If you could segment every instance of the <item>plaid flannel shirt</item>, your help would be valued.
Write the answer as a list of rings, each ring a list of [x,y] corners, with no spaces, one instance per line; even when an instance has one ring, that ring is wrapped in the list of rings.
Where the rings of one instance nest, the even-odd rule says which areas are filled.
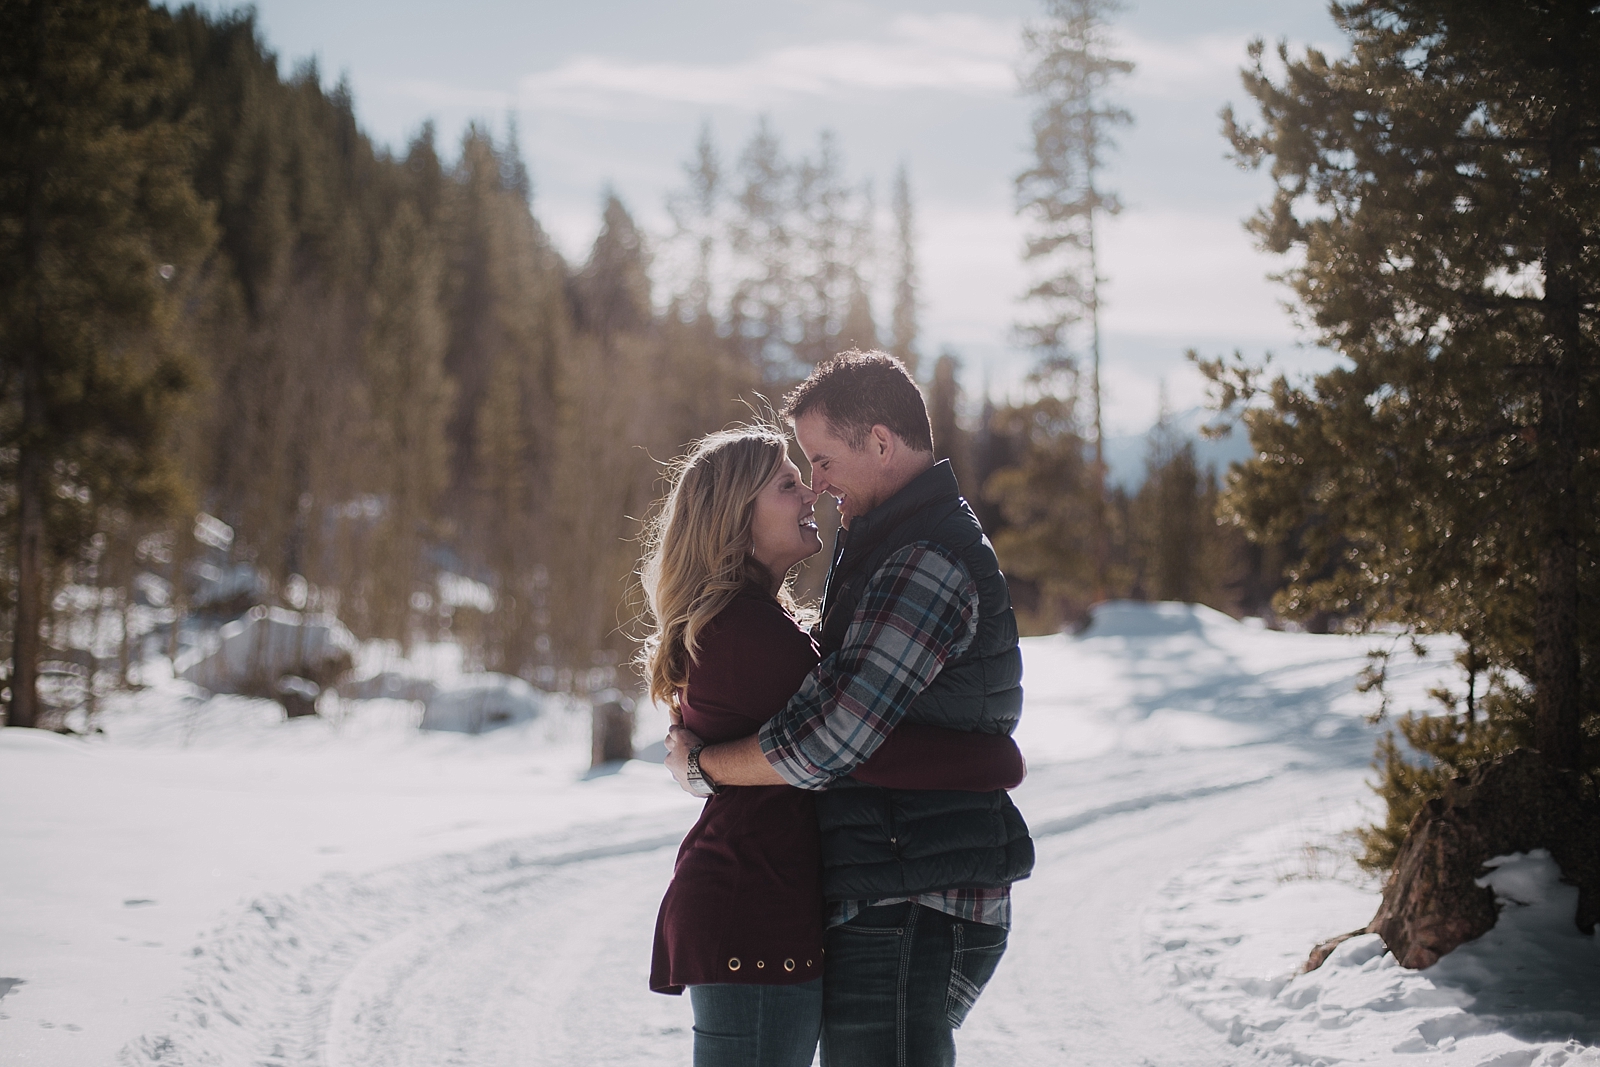
[[[949,660],[966,651],[976,634],[979,612],[978,588],[960,560],[940,546],[918,541],[892,554],[873,574],[859,602],[841,647],[809,674],[785,709],[762,727],[759,738],[765,756],[780,776],[794,786],[822,790],[869,758]],[[960,887],[906,898],[835,903],[829,925],[848,921],[865,907],[912,899],[963,920],[1010,927],[1010,888]]]

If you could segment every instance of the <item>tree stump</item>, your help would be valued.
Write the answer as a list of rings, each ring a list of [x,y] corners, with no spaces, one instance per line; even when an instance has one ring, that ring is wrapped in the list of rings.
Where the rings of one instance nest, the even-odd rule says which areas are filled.
[[[592,706],[592,768],[603,764],[623,761],[633,758],[632,740],[635,726],[632,701],[612,691],[607,691],[608,699],[596,701]]]
[[[1535,750],[1520,749],[1451,781],[1442,797],[1429,801],[1414,817],[1383,892],[1383,901],[1368,930],[1380,935],[1401,966],[1421,970],[1462,944],[1480,937],[1494,926],[1499,912],[1491,889],[1476,884],[1486,859],[1545,847],[1560,866],[1565,880],[1581,890],[1574,922],[1583,933],[1592,933],[1600,913],[1600,806],[1579,776],[1548,766]]]
[[[279,678],[274,688],[274,699],[283,707],[288,718],[311,716],[317,714],[316,702],[322,688],[315,682],[301,676],[286,675]]]

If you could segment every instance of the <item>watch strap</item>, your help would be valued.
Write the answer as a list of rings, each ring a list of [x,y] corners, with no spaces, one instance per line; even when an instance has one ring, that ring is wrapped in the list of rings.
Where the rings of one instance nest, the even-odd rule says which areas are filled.
[[[700,764],[700,754],[705,746],[699,745],[690,750],[687,757],[687,777],[692,786],[700,787],[695,789],[696,795],[707,796],[714,795],[720,791],[720,787],[704,772]]]

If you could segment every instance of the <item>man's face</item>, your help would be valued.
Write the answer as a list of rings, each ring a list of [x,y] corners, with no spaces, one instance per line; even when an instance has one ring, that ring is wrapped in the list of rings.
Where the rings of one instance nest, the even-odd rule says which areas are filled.
[[[796,437],[811,464],[813,488],[816,493],[827,493],[835,498],[843,527],[848,528],[853,517],[867,513],[892,494],[884,491],[887,473],[881,453],[870,435],[860,450],[852,449],[847,441],[836,435],[824,415],[813,410],[801,416],[794,422]]]

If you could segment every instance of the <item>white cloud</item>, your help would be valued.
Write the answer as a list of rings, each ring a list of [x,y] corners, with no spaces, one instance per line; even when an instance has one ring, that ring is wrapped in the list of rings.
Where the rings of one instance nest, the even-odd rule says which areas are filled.
[[[1107,278],[1101,324],[1108,330],[1187,343],[1200,338],[1233,338],[1242,344],[1294,335],[1294,326],[1281,305],[1289,292],[1265,276],[1285,264],[1257,250],[1239,222],[1225,216],[1176,210],[1132,209],[1102,225],[1100,273]],[[923,295],[938,330],[954,343],[971,343],[980,332],[997,341],[1003,339],[1009,323],[1027,313],[1016,301],[1028,284],[1029,270],[1019,261],[1025,226],[998,198],[989,207],[929,204],[922,214],[920,249]]]
[[[461,108],[502,113],[514,104],[514,96],[506,91],[465,88],[435,81],[416,79],[408,79],[402,81],[380,82],[376,87],[380,92],[421,102],[432,107],[445,108]]]
[[[1175,338],[1236,337],[1241,342],[1259,338],[1277,338],[1294,330],[1281,304],[1288,291],[1265,276],[1285,264],[1259,251],[1238,221],[1224,216],[1172,210],[1132,210],[1107,222],[1101,236],[1102,273],[1110,279],[1103,321],[1108,328],[1143,335]]]
[[[1009,93],[1015,88],[1014,62],[1020,36],[1017,22],[946,13],[933,16],[901,15],[892,21],[883,40],[843,40],[779,48],[751,58],[725,63],[638,62],[591,55],[576,57],[555,68],[523,77],[517,86],[522,107],[610,111],[641,99],[699,106],[764,107],[785,98],[903,90],[940,90],[964,93]]]
[[[915,90],[991,95],[1015,93],[1021,29],[1019,20],[950,13],[896,16],[879,39],[845,39],[781,47],[743,59],[717,63],[630,60],[594,54],[577,55],[552,68],[522,76],[511,90],[471,89],[425,80],[394,81],[379,87],[382,91],[435,106],[498,110],[514,107],[605,115],[625,114],[643,104],[760,109],[798,98],[841,98],[853,94]],[[1170,42],[1126,33],[1113,46],[1114,53],[1135,62],[1135,70],[1124,86],[1128,97],[1178,100],[1202,90],[1233,86],[1246,57],[1247,33],[1209,34]]]
[[[1167,41],[1127,35],[1114,48],[1116,54],[1134,62],[1136,68],[1126,84],[1130,95],[1166,99],[1181,99],[1204,87],[1237,85],[1238,70],[1247,60],[1246,48],[1251,34],[1207,34],[1188,39]]]

